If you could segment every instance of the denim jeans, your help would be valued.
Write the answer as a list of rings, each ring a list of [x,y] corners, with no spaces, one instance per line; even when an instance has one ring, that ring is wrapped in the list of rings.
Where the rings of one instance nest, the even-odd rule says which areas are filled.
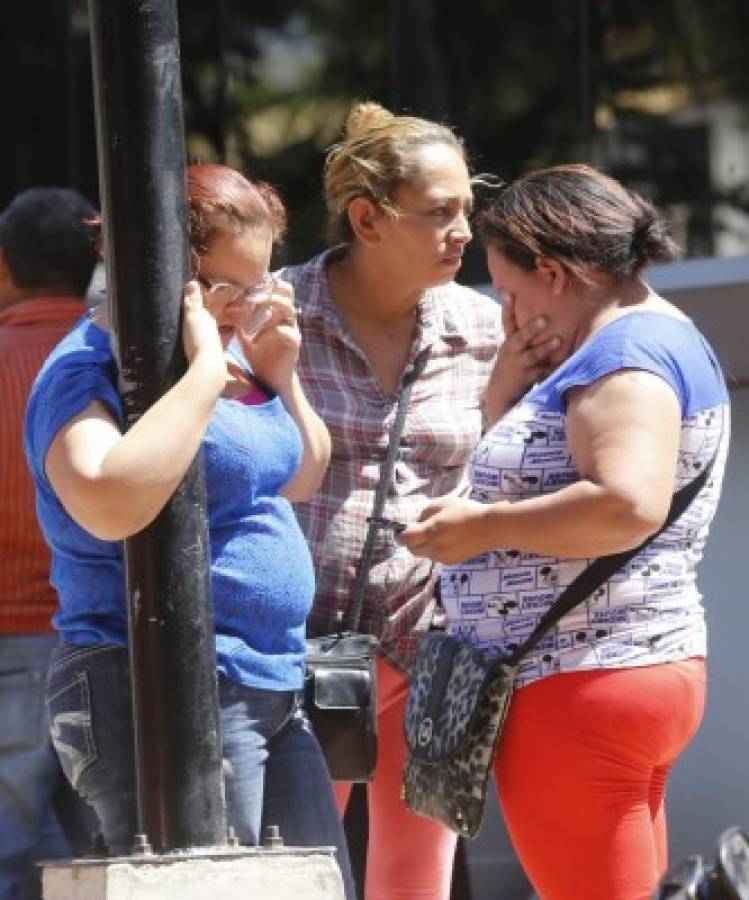
[[[242,686],[219,675],[219,696],[226,789],[227,819],[243,844],[258,845],[264,824],[277,824],[288,846],[335,846],[348,900],[355,900],[345,839],[325,761],[295,692],[272,691]],[[117,646],[78,647],[62,642],[55,651],[50,665],[47,698],[53,741],[64,770],[74,788],[96,808],[106,845],[115,854],[129,854],[136,829],[136,787],[131,716],[128,651]]]
[[[35,865],[38,859],[67,858],[84,853],[90,845],[93,832],[98,828],[94,814],[69,787],[50,741],[44,701],[45,684],[50,653],[57,639],[46,635],[0,635],[0,900],[36,900],[40,895],[39,874]]]

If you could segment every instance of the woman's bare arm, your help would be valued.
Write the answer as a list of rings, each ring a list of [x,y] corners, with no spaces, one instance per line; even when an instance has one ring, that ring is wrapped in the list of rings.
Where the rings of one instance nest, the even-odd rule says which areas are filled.
[[[184,376],[123,435],[107,407],[96,400],[66,424],[53,439],[45,458],[46,473],[60,501],[75,521],[92,534],[104,540],[121,540],[141,530],[153,520],[177,487],[197,453],[215,403],[226,382],[226,371],[221,344],[214,320],[204,308],[197,285],[191,284],[186,291],[183,335],[190,365]]]
[[[326,425],[309,404],[297,375],[294,373],[289,388],[281,395],[285,406],[299,428],[303,443],[303,456],[299,467],[292,477],[281,490],[281,494],[292,502],[308,500],[318,489],[326,472],[331,453],[331,441]]]
[[[400,539],[412,552],[452,564],[498,547],[509,547],[523,551],[568,558],[596,557],[635,547],[660,527],[667,515],[674,488],[682,416],[675,393],[660,377],[643,371],[625,370],[603,378],[591,386],[570,392],[567,419],[568,445],[581,480],[556,492],[514,502],[507,501],[485,504],[450,497],[432,502],[424,510],[421,522],[405,531]]]

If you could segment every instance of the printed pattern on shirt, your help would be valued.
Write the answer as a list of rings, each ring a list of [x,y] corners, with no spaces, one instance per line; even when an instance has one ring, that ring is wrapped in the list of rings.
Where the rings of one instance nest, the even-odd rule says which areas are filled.
[[[593,668],[641,665],[682,659],[706,653],[704,617],[694,574],[717,503],[728,446],[728,407],[722,404],[693,414],[682,422],[676,490],[694,478],[713,456],[720,441],[720,451],[704,489],[676,523],[551,630],[519,666],[517,685],[523,686],[547,674]],[[442,596],[451,632],[483,648],[509,652],[528,637],[540,619],[564,589],[592,560],[561,559],[507,549],[499,549],[443,570]],[[484,502],[525,499],[561,489],[579,479],[566,446],[565,415],[526,400],[511,410],[480,442],[470,461],[471,498]]]
[[[298,372],[309,401],[328,426],[332,441],[332,459],[323,484],[312,500],[294,507],[315,559],[317,594],[308,622],[309,634],[323,634],[337,629],[341,612],[346,625],[351,608],[353,585],[386,452],[399,398],[384,391],[364,353],[349,335],[331,300],[323,254],[302,266],[284,270],[281,276],[294,284],[303,339]],[[426,292],[421,302],[409,363],[424,352],[428,360],[412,394],[383,516],[406,523],[415,521],[427,500],[455,489],[482,429],[481,403],[501,338],[499,305],[470,289],[452,283]],[[380,636],[387,654],[402,666],[419,643],[415,631],[425,628],[431,615],[436,568],[430,561],[416,558],[395,542],[391,531],[381,530],[376,543],[360,628]]]

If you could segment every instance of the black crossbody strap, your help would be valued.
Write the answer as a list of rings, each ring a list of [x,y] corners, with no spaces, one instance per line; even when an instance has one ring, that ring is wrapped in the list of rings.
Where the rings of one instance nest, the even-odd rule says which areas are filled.
[[[590,596],[614,574],[622,568],[676,521],[688,507],[706,483],[718,451],[697,477],[674,494],[667,517],[660,529],[635,548],[611,555],[598,558],[567,587],[542,617],[533,632],[511,655],[508,663],[515,665],[523,658],[560,619]]]
[[[377,534],[381,526],[380,519],[391,480],[400,441],[405,423],[408,404],[413,386],[425,367],[427,360],[427,353],[421,353],[405,371],[401,382],[401,386],[395,418],[390,431],[388,447],[385,460],[381,469],[379,482],[376,490],[370,522],[358,567],[353,589],[353,602],[350,626],[353,631],[357,631],[360,623],[368,577]]]

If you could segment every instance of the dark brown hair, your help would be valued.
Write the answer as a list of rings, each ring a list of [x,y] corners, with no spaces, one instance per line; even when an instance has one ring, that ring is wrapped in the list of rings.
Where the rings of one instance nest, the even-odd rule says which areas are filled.
[[[275,189],[267,183],[250,181],[235,169],[217,164],[192,164],[187,169],[188,226],[192,249],[199,254],[206,253],[215,237],[224,231],[239,233],[247,229],[269,228],[274,241],[280,240],[285,232],[287,219],[284,205]]]
[[[83,296],[91,278],[97,259],[98,214],[90,202],[77,192],[66,188],[43,187],[29,189],[17,194],[0,216],[0,249],[15,284],[23,290],[47,290],[50,294],[71,292],[78,296]]]
[[[478,232],[484,243],[494,247],[513,263],[526,270],[534,270],[538,257],[554,257],[583,282],[589,283],[600,274],[619,281],[638,275],[643,268],[652,263],[673,260],[678,254],[678,248],[663,218],[651,203],[610,177],[587,165],[567,164],[531,172],[506,186],[478,218]]]

